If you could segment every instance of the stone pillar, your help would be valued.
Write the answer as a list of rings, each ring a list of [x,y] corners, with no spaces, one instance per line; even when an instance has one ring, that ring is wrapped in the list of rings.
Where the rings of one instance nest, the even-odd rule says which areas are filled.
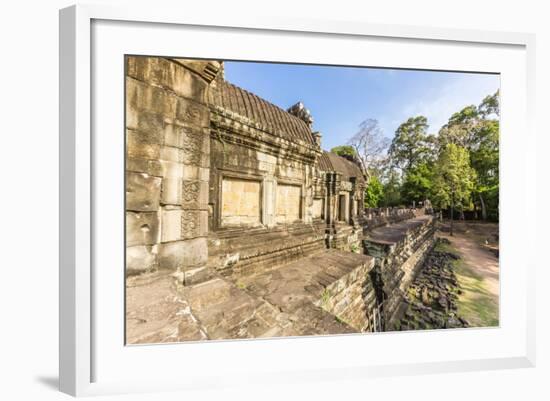
[[[219,67],[219,63],[203,61],[189,61],[151,57],[131,56],[126,58],[126,139],[127,143],[126,188],[127,273],[147,271],[153,269],[166,269],[179,274],[185,284],[199,281],[206,275],[208,220],[208,196],[210,155],[209,112],[207,101],[207,90]]]

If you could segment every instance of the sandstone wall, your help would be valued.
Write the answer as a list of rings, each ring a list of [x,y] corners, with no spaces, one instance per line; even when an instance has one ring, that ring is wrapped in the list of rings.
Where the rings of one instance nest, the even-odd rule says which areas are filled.
[[[180,272],[183,280],[191,282],[206,263],[207,257],[209,161],[210,148],[209,131],[209,110],[206,103],[208,86],[216,67],[216,62],[181,62],[164,58],[129,56],[126,60],[126,238],[127,245],[126,266],[128,274],[156,269],[167,269]]]
[[[374,231],[362,241],[367,254],[375,257],[374,280],[378,289],[378,301],[382,306],[384,317],[388,325],[390,325],[405,292],[416,276],[426,256],[432,248],[434,243],[435,221],[430,215],[421,218],[404,221],[393,226],[384,227]]]

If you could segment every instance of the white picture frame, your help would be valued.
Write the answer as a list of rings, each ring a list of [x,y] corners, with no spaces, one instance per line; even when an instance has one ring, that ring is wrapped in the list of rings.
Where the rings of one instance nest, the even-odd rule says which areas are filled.
[[[536,208],[526,206],[536,186],[535,170],[534,95],[534,35],[527,34],[371,24],[360,22],[258,18],[254,20],[228,20],[212,14],[192,15],[176,10],[80,5],[60,10],[60,368],[60,390],[74,396],[116,393],[195,389],[244,384],[248,380],[269,384],[344,377],[358,379],[378,376],[528,367],[535,365],[535,296],[533,244],[516,242],[518,231],[534,231]],[[525,190],[513,195],[506,184],[502,185],[501,326],[495,329],[469,329],[465,331],[398,333],[383,335],[356,335],[313,338],[238,341],[134,347],[127,351],[117,327],[111,334],[108,323],[121,315],[106,316],[96,295],[100,289],[102,300],[120,300],[120,294],[104,284],[110,281],[114,289],[118,281],[96,271],[105,257],[116,259],[115,252],[123,252],[123,242],[115,242],[112,249],[104,249],[96,236],[109,215],[98,200],[98,193],[105,193],[101,176],[107,170],[118,171],[119,146],[123,140],[122,130],[117,143],[111,146],[94,133],[103,128],[102,121],[118,125],[103,115],[97,98],[108,89],[119,99],[124,85],[94,88],[105,77],[102,62],[106,57],[96,56],[107,47],[105,37],[109,38],[112,54],[128,53],[169,55],[170,40],[164,41],[172,29],[185,31],[186,27],[196,35],[205,34],[204,47],[209,43],[206,36],[219,32],[246,40],[260,34],[269,43],[282,37],[313,41],[338,39],[342,44],[384,41],[384,47],[406,41],[409,46],[437,46],[443,55],[449,45],[458,52],[478,51],[480,62],[466,57],[462,64],[443,59],[436,69],[489,71],[482,66],[483,53],[492,48],[503,57],[496,57],[491,72],[499,72],[497,63],[508,64],[509,75],[502,91],[502,177],[522,182]],[[195,365],[183,378],[159,370],[156,376],[147,371],[148,380],[123,375],[142,363],[143,369],[175,358],[185,346],[186,362]],[[426,350],[427,359],[421,360],[413,353],[407,354],[407,344],[444,344],[456,340],[456,350]],[[377,348],[393,343],[400,356],[385,359],[372,353],[368,359],[353,350],[368,348],[370,342]],[[396,54],[393,61],[385,61],[383,66],[403,68],[427,68],[411,59],[401,66]],[[120,359],[106,351],[107,337],[116,337],[114,344],[120,344]],[[131,29],[133,41],[139,41],[140,31],[148,30],[138,47],[134,42],[125,49],[126,38],[120,33]],[[463,354],[460,344],[495,344]],[[315,57],[306,54],[300,60],[278,55],[285,61],[316,61]],[[207,363],[218,359],[233,358],[233,365]],[[522,111],[516,115],[506,114],[512,103]],[[515,271],[506,267],[520,260],[521,270]],[[113,181],[105,185],[112,188],[119,184],[114,173]],[[225,53],[240,52],[237,44]],[[327,350],[327,355],[318,358],[319,349]],[[103,373],[107,365],[113,365],[113,372]],[[512,171],[512,152],[518,164]],[[521,132],[521,138],[513,137],[512,132]],[[256,355],[261,355],[266,362],[258,362]],[[523,257],[515,247],[523,246]],[[209,54],[224,59],[226,54]],[[251,56],[242,51],[243,60]],[[164,45],[154,51],[155,43]],[[91,101],[96,90],[96,102]]]

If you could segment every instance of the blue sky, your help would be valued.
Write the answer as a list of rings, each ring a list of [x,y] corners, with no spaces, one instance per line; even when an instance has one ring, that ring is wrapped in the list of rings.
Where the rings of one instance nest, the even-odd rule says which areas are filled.
[[[391,139],[399,125],[409,117],[423,115],[428,118],[429,132],[435,134],[453,113],[470,104],[478,105],[485,96],[494,93],[499,87],[499,76],[486,74],[422,71],[350,67],[342,67],[244,62],[225,62],[225,76],[227,80],[254,93],[284,109],[301,100],[310,111],[314,119],[314,130],[322,132],[323,137],[322,146],[326,151],[335,146],[345,144],[351,136],[357,132],[359,124],[367,118],[377,119],[385,135]]]

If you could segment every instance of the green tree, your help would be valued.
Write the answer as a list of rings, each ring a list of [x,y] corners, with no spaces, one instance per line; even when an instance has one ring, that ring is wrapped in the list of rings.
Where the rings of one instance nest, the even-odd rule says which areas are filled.
[[[401,186],[400,177],[398,173],[395,169],[391,169],[388,173],[387,181],[383,184],[383,196],[382,200],[381,205],[387,207],[393,207],[401,205]]]
[[[331,152],[343,157],[350,158],[354,158],[358,155],[357,154],[355,150],[352,146],[347,145],[344,145],[340,146],[332,147]]]
[[[488,217],[498,220],[498,204],[499,182],[499,120],[483,120],[478,126],[476,130],[476,142],[475,146],[471,147],[470,154],[472,167],[477,171],[477,177],[475,191],[481,207],[482,217],[485,221]]]
[[[442,148],[435,164],[433,187],[434,202],[441,208],[446,208],[450,207],[451,216],[450,234],[453,235],[453,225],[454,211],[456,206],[462,207],[468,201],[475,184],[476,176],[476,172],[470,165],[470,161],[469,152],[464,148],[453,143],[449,143]]]
[[[451,142],[470,151],[471,164],[478,174],[474,191],[481,210],[482,219],[498,219],[499,166],[499,121],[490,117],[499,116],[499,91],[491,95],[487,96],[478,107],[471,105],[452,115],[448,122],[439,132],[439,145],[441,149]]]
[[[422,202],[429,198],[431,194],[433,179],[433,163],[427,162],[423,162],[413,167],[406,172],[401,190],[401,194],[403,201],[409,204]]]
[[[378,207],[383,198],[384,192],[384,188],[381,182],[376,176],[372,176],[370,179],[365,192],[365,207],[369,208],[373,208]]]
[[[426,160],[433,152],[435,142],[434,137],[427,134],[428,125],[426,117],[422,116],[418,116],[410,118],[399,126],[391,143],[388,153],[394,165],[406,172],[417,164]]]
[[[500,115],[500,107],[499,102],[500,94],[498,89],[493,95],[489,95],[484,98],[482,102],[478,107],[478,111],[484,118],[488,118],[492,115],[499,117]]]

